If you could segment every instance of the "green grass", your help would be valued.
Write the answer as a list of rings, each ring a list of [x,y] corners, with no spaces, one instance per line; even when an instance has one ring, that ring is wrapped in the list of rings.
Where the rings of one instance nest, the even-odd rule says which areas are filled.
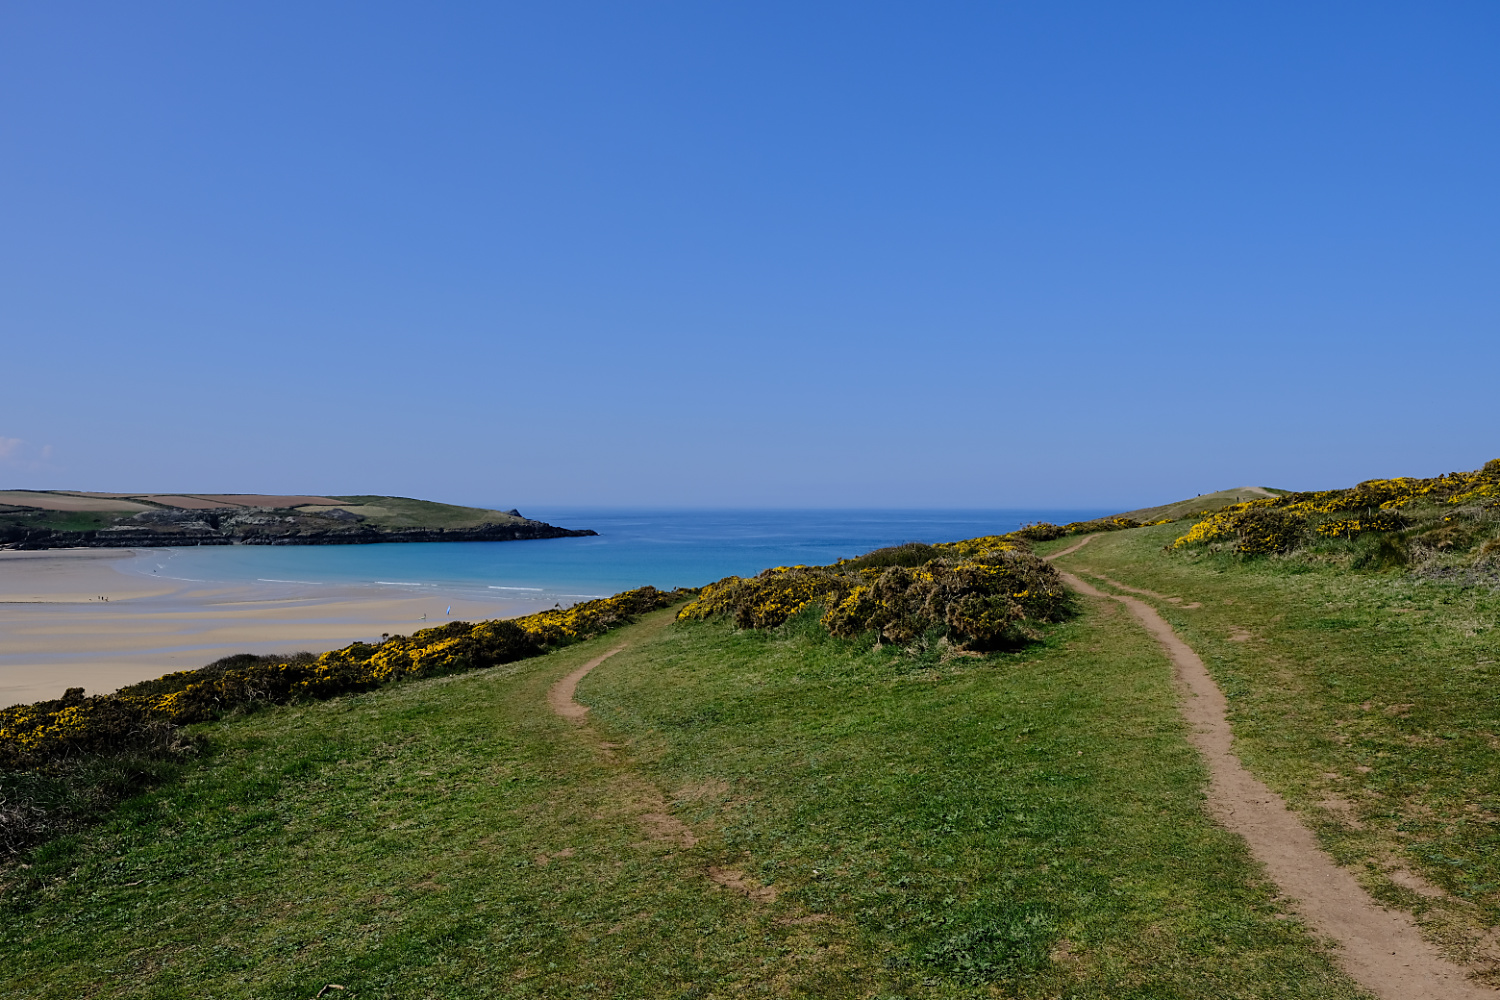
[[[363,515],[369,525],[384,529],[423,528],[464,529],[489,524],[510,524],[522,520],[503,512],[406,498],[362,495],[331,498],[349,502],[355,513]],[[0,505],[0,526],[69,531],[98,531],[117,523],[134,525],[132,512],[110,511],[53,511],[20,508],[14,505]]]
[[[506,524],[520,520],[505,513],[486,509],[465,507],[407,498],[366,495],[333,497],[355,506],[354,512],[363,515],[369,524],[383,528],[439,528],[450,529],[475,528],[485,524]]]
[[[1268,495],[1282,495],[1291,491],[1272,488],[1241,487],[1206,494],[1163,505],[1126,512],[1122,516],[1145,522],[1155,521],[1167,518],[1183,518],[1193,514],[1216,511],[1237,503],[1264,498]]]
[[[205,727],[213,750],[176,783],[130,801],[100,826],[49,845],[6,873],[0,929],[0,994],[16,997],[311,997],[328,982],[349,987],[340,997],[1360,997],[1258,878],[1241,843],[1208,821],[1202,809],[1204,770],[1185,742],[1165,660],[1113,602],[1089,602],[1086,613],[1028,651],[948,660],[835,640],[804,618],[776,632],[737,632],[721,622],[670,624],[660,616],[542,659],[315,704],[271,710]],[[577,697],[595,709],[583,728],[552,717],[544,693],[558,676],[625,639],[634,643],[583,680]],[[668,810],[699,837],[692,848],[653,835]],[[715,883],[710,869],[734,869],[762,897]]]
[[[79,531],[99,531],[130,515],[114,511],[67,511],[21,510],[12,506],[8,509],[0,512],[0,528],[11,527],[41,530]]]
[[[1495,962],[1484,950],[1486,935],[1500,920],[1500,771],[1495,765],[1500,733],[1500,591],[1434,582],[1399,572],[1357,572],[1317,554],[1245,560],[1232,556],[1162,551],[1187,523],[1104,535],[1058,564],[1077,572],[1089,568],[1128,585],[1203,604],[1196,610],[1158,599],[1155,604],[1205,661],[1227,696],[1241,759],[1297,808],[1341,864],[1354,865],[1378,900],[1410,909],[1455,955],[1484,966]],[[1393,867],[1416,872],[1443,890],[1445,898],[1430,898],[1391,879]]]

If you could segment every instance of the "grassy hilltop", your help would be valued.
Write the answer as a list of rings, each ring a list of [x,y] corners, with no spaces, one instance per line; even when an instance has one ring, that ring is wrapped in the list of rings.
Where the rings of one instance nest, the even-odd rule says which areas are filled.
[[[506,540],[595,534],[556,527],[524,517],[517,511],[500,511],[388,496],[316,496],[236,494],[120,494],[13,490],[0,491],[0,547],[41,548],[82,545],[111,547],[194,544],[345,544],[396,541]]]
[[[1500,984],[1492,942],[1500,916],[1499,696],[1493,682],[1500,651],[1500,462],[1432,480],[1374,480],[1348,490],[1193,498],[1180,521],[1163,510],[944,545],[907,545],[823,567],[788,567],[678,595],[636,594],[510,626],[457,624],[283,664],[248,657],[120,693],[11,710],[0,722],[5,808],[53,809],[54,834],[22,844],[0,873],[0,993],[30,997],[309,997],[333,983],[344,997],[1366,997],[1272,887],[1239,841],[1203,811],[1206,774],[1177,709],[1170,662],[1117,603],[1065,594],[1042,556],[1097,538],[1056,561],[1104,590],[1144,595],[1197,650],[1228,697],[1237,751],[1383,904],[1412,913],[1428,937],[1490,984]],[[577,686],[590,715],[578,725],[548,711],[548,690],[559,678],[621,646]],[[114,774],[123,804],[84,817],[87,768]],[[106,721],[134,706],[148,724],[83,737],[89,711]]]

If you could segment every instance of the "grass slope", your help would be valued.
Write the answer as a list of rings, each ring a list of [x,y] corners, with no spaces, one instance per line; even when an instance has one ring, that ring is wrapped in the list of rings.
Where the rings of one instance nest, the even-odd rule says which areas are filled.
[[[948,660],[837,641],[805,618],[772,632],[737,632],[722,622],[676,624],[661,616],[541,659],[304,706],[276,709],[205,727],[215,749],[176,784],[137,798],[96,829],[48,845],[7,875],[0,931],[0,994],[17,997],[311,997],[330,982],[349,987],[340,997],[853,997],[1358,997],[1258,879],[1241,844],[1208,821],[1201,808],[1204,771],[1184,740],[1165,660],[1113,603],[1093,603],[1031,651]],[[625,639],[633,643],[584,680],[577,696],[595,710],[579,728],[545,711],[545,690],[562,674]],[[699,839],[690,847],[662,834],[664,811],[689,824]]]
[[[371,495],[328,497],[343,502],[340,506],[320,505],[273,509],[287,518],[301,515],[306,527],[329,529],[348,525],[305,515],[342,510],[357,515],[364,524],[383,530],[418,529],[469,529],[489,525],[520,525],[526,518],[506,512],[406,498]],[[176,511],[172,507],[152,502],[112,501],[105,499],[86,501],[104,507],[115,504],[119,509],[103,510],[51,510],[27,505],[27,499],[46,494],[12,492],[0,492],[0,528],[43,529],[58,531],[99,531],[117,524],[140,526],[134,515],[141,511]],[[222,508],[213,513],[219,518],[252,513],[243,508]]]
[[[1154,602],[1181,635],[1200,653],[1228,697],[1238,751],[1247,765],[1290,801],[1341,863],[1353,866],[1378,900],[1413,911],[1426,932],[1444,942],[1452,954],[1488,970],[1487,981],[1500,986],[1500,956],[1491,930],[1500,922],[1500,771],[1493,766],[1500,741],[1500,591],[1487,587],[1466,588],[1399,573],[1356,572],[1313,555],[1248,560],[1196,551],[1162,551],[1187,525],[1177,524],[1103,535],[1058,564],[1079,573],[1092,569],[1122,583],[1182,600]],[[1408,877],[1413,871],[1439,891]]]
[[[1242,487],[1205,494],[1163,505],[1130,511],[1118,516],[1144,522],[1185,518],[1195,514],[1217,511],[1229,506],[1250,500],[1262,499],[1268,496],[1283,495],[1291,491],[1262,487]]]
[[[362,516],[372,525],[382,528],[442,528],[449,529],[476,528],[485,524],[503,524],[520,523],[525,519],[511,514],[487,509],[458,506],[408,498],[367,495],[332,497],[349,503],[347,509]]]

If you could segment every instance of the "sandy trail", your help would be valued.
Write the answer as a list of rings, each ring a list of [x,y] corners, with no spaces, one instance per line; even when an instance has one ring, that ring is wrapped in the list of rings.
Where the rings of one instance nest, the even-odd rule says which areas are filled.
[[[1166,651],[1174,665],[1182,712],[1192,728],[1191,739],[1210,769],[1209,808],[1217,821],[1246,840],[1252,852],[1282,892],[1292,900],[1312,928],[1338,942],[1337,960],[1351,977],[1377,995],[1392,1000],[1494,1000],[1500,993],[1468,981],[1466,970],[1445,958],[1425,939],[1407,914],[1379,906],[1349,873],[1322,851],[1313,835],[1277,795],[1245,769],[1232,749],[1233,734],[1227,721],[1227,701],[1196,653],[1180,638],[1154,608],[1137,598],[1103,593],[1065,571],[1060,574],[1070,587],[1087,596],[1113,599],[1125,605]],[[1077,551],[1095,535],[1051,558]]]

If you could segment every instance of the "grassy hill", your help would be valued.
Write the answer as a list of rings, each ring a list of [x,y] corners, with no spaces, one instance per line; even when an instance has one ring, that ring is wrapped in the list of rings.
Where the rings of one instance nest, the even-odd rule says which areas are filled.
[[[1119,519],[940,546],[907,545],[821,568],[774,571],[705,588],[691,608],[593,619],[615,631],[517,662],[222,716],[182,731],[190,738],[125,804],[0,864],[0,993],[30,997],[562,997],[1363,997],[1329,946],[1300,922],[1239,841],[1204,811],[1206,773],[1178,710],[1171,662],[1122,607],[1106,598],[1078,597],[1067,614],[1028,614],[1003,642],[957,642],[986,580],[1018,567],[1046,582],[1033,555],[1077,547],[1057,563],[1107,591],[1151,602],[1201,657],[1227,698],[1236,752],[1382,905],[1412,914],[1426,936],[1485,983],[1500,986],[1500,770],[1494,766],[1500,715],[1500,586],[1487,575],[1500,550],[1500,462],[1474,472],[1241,499],[1197,520],[1130,527]],[[358,665],[445,669],[434,656],[459,649],[468,626],[452,625],[319,659],[330,683]],[[589,717],[575,725],[546,708],[556,680],[621,646],[578,686]],[[24,803],[28,784],[57,778],[13,769],[0,775],[6,803]],[[560,641],[585,634],[550,611],[533,627]],[[945,596],[957,625],[912,617]]]
[[[1196,515],[1218,511],[1228,506],[1251,500],[1284,495],[1291,491],[1263,487],[1242,487],[1205,494],[1159,506],[1143,508],[1123,513],[1119,516],[1142,522],[1153,522],[1163,520],[1176,520]]]
[[[1256,875],[1241,846],[1206,818],[1199,805],[1203,776],[1173,706],[1169,672],[1148,640],[1119,613],[1101,608],[1024,651],[949,659],[832,638],[806,618],[774,631],[738,631],[726,621],[672,623],[671,613],[541,659],[210,724],[210,751],[175,783],[135,799],[103,825],[51,845],[8,873],[0,931],[0,992],[19,997],[311,997],[332,982],[348,997],[1058,996],[1358,996]],[[584,680],[578,695],[594,712],[580,728],[545,710],[547,688],[560,676],[622,640],[631,644]]]
[[[520,516],[519,512],[466,507],[407,498],[369,495],[349,496],[227,494],[109,494],[62,491],[0,490],[0,545],[40,548],[70,545],[119,546],[234,543],[317,544],[444,540],[497,540],[553,537],[594,533],[560,528]]]
[[[370,524],[384,528],[437,528],[452,529],[475,528],[485,524],[515,524],[527,521],[515,511],[503,512],[488,509],[458,506],[408,498],[367,495],[336,497],[343,503],[337,508],[361,517]],[[316,507],[301,507],[301,511],[318,512]]]

